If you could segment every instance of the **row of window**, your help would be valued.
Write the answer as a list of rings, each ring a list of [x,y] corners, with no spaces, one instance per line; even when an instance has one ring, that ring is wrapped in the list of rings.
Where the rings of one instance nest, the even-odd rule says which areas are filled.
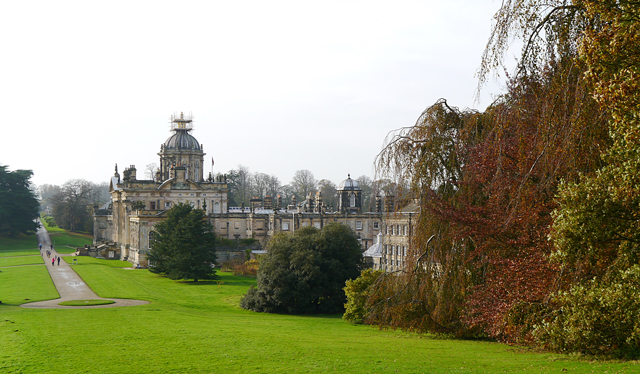
[[[385,243],[383,253],[385,255],[389,254],[390,255],[396,255],[405,256],[407,255],[406,246],[402,245],[403,246],[397,245],[386,245]]]
[[[212,201],[211,203],[213,207],[212,213],[221,213],[220,204],[221,203]],[[149,204],[149,209],[152,210],[157,210],[161,206],[159,201],[157,202],[152,200]],[[171,208],[172,202],[168,201],[167,201],[165,202],[164,203],[164,209],[167,210]],[[195,207],[195,202],[191,201],[188,201],[190,205]],[[200,204],[200,203],[199,199],[198,202],[198,208]]]
[[[400,235],[407,236],[408,232],[408,228],[407,225],[402,225],[396,224],[398,225],[389,225],[385,226],[385,234],[388,235]]]

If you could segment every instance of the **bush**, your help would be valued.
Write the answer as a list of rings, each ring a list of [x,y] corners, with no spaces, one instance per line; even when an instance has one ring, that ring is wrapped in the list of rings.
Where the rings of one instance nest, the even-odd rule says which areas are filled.
[[[570,291],[559,293],[553,301],[558,304],[553,317],[538,327],[536,331],[539,341],[548,348],[563,352],[579,352],[592,355],[599,354],[630,358],[640,358],[640,266],[636,265],[619,273],[617,279],[606,282],[594,279],[583,285],[574,286]]]
[[[293,234],[279,233],[270,240],[268,253],[262,257],[257,276],[257,287],[250,290],[241,302],[241,307],[260,312],[300,314],[330,314],[343,312],[346,298],[343,290],[346,280],[358,277],[362,263],[362,250],[355,234],[348,226],[336,223],[332,223],[319,230],[313,227],[303,227]]]
[[[259,267],[259,261],[255,260],[250,260],[243,263],[240,263],[233,265],[233,274],[236,276],[251,277],[256,278]]]
[[[342,318],[349,322],[356,324],[361,324],[366,316],[366,311],[365,306],[370,296],[370,286],[375,283],[378,278],[385,272],[381,270],[377,270],[367,269],[362,271],[360,276],[353,280],[347,280],[344,289],[347,298],[347,302],[345,305],[345,312]]]
[[[57,227],[56,223],[53,217],[49,215],[44,215],[42,217],[46,223],[47,226],[52,228]]]

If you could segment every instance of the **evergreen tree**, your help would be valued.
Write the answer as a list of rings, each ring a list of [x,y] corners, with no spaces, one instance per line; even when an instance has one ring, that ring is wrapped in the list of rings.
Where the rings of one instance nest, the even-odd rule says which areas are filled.
[[[31,170],[23,170],[9,171],[7,166],[0,165],[0,235],[8,235],[12,236],[18,234],[36,230],[36,224],[34,220],[38,217],[38,211],[39,203],[34,192],[30,188],[30,179],[33,174]]]
[[[313,227],[305,227],[295,231],[294,235],[282,233],[278,234],[270,241],[268,254],[262,259],[257,276],[257,288],[251,288],[240,304],[243,308],[261,312],[300,314],[318,314],[343,313],[346,297],[343,290],[346,280],[358,278],[362,265],[362,249],[353,231],[347,226],[337,223],[332,223],[319,230]]]
[[[215,237],[211,226],[207,221],[203,210],[195,209],[189,204],[180,203],[173,206],[167,213],[167,219],[155,225],[154,236],[148,258],[152,265],[150,272],[161,274],[171,279],[192,279],[196,282],[200,279],[215,279],[216,277],[213,267],[216,260]]]

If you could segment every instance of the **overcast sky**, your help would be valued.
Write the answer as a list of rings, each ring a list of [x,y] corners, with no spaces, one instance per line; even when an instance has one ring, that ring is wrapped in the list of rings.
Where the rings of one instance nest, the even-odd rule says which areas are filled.
[[[0,104],[3,109],[0,163],[14,169],[33,169],[35,184],[62,184],[71,179],[107,182],[117,162],[120,172],[128,165],[136,165],[140,178],[147,163],[158,163],[160,146],[170,135],[169,120],[171,114],[192,113],[195,119],[193,135],[204,145],[205,165],[215,158],[215,172],[225,172],[242,164],[254,171],[277,175],[283,185],[290,182],[296,170],[309,169],[317,179],[330,179],[337,184],[348,176],[373,175],[373,162],[390,130],[412,125],[423,110],[443,96],[454,106],[484,109],[503,87],[498,80],[484,88],[479,102],[475,102],[476,74],[499,1],[490,0],[360,1],[49,1],[3,1],[0,8],[4,20],[0,23]]]

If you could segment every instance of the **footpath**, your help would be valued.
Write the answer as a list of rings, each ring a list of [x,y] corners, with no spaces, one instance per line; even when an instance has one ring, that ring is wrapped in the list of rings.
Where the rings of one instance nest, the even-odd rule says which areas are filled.
[[[55,248],[51,249],[51,240],[49,235],[43,225],[37,231],[38,242],[42,245],[41,253],[52,280],[60,296],[58,299],[21,304],[22,308],[56,308],[63,309],[96,308],[115,307],[148,304],[148,301],[125,299],[107,299],[99,297],[81,278],[66,261],[60,261],[58,266],[57,259],[52,266],[52,259],[56,256],[68,257],[68,254],[59,254]],[[115,303],[105,305],[85,306],[66,306],[58,305],[60,302],[76,300],[93,300],[91,299],[108,300],[113,300]],[[51,257],[48,259],[45,255],[47,250],[51,250]]]

